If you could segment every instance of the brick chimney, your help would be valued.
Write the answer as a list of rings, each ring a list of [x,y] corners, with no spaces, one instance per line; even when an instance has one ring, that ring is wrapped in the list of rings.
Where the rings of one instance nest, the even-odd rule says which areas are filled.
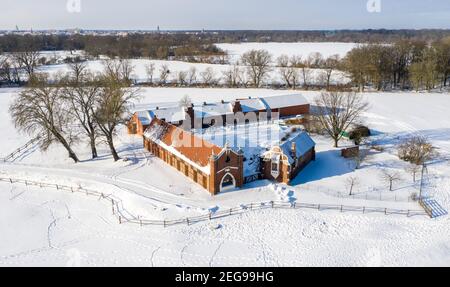
[[[185,109],[187,115],[187,119],[190,120],[190,127],[191,129],[194,128],[195,120],[195,118],[194,105],[192,104]]]
[[[233,112],[235,113],[242,112],[242,109],[240,101],[235,101],[233,107]]]
[[[291,153],[294,158],[296,158],[297,150],[296,143],[294,142],[292,142],[291,149]]]

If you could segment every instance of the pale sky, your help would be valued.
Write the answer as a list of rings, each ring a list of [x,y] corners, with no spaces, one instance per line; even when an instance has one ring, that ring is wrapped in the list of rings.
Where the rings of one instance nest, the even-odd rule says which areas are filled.
[[[270,0],[106,0],[0,0],[0,30],[13,30],[17,26],[21,29],[65,29],[69,28],[126,30],[131,29],[154,30],[159,25],[162,30],[217,29],[266,29],[270,30],[285,29],[295,30],[387,28],[392,29],[450,28],[450,0]],[[382,3],[380,12],[368,13],[367,1]],[[71,5],[72,9],[67,9],[67,2],[81,1],[81,11],[77,13],[77,4]],[[375,4],[373,10],[378,10]]]

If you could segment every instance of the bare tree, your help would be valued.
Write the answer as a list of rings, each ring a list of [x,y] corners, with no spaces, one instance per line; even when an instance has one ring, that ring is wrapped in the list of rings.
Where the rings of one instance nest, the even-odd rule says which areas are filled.
[[[11,65],[7,56],[0,55],[0,82],[5,82],[12,83],[13,81],[12,73],[12,69]]]
[[[417,173],[418,175],[422,168],[422,167],[418,165],[414,164],[411,164],[405,168],[405,171],[411,174],[413,178],[413,182],[415,183],[417,178]]]
[[[167,84],[168,77],[170,73],[169,67],[165,64],[161,66],[159,72],[160,72],[159,79],[160,84],[165,85]]]
[[[28,49],[24,51],[18,52],[12,54],[12,57],[16,64],[18,68],[25,70],[25,71],[30,79],[34,73],[39,61],[39,57],[40,53],[37,51],[31,48]]]
[[[223,75],[224,81],[228,87],[238,87],[242,84],[243,78],[243,73],[241,69],[238,65],[234,65],[227,70],[223,72]]]
[[[262,84],[265,78],[271,70],[270,65],[272,61],[272,57],[267,50],[252,50],[245,53],[241,56],[241,61],[243,65],[247,66],[247,73],[250,79],[253,86],[259,88]]]
[[[97,131],[97,124],[95,120],[94,110],[92,108],[96,102],[100,88],[94,76],[90,72],[86,70],[86,65],[82,63],[75,63],[70,65],[71,71],[66,77],[63,82],[64,86],[62,89],[64,98],[66,99],[70,107],[69,111],[78,122],[86,136],[89,137],[92,157],[97,159],[98,155],[96,147]]]
[[[188,95],[184,95],[180,100],[179,102],[179,106],[182,107],[188,107],[192,104],[192,100],[191,99]]]
[[[193,66],[189,69],[188,74],[188,82],[190,86],[194,85],[196,83],[197,79],[197,70],[195,66]]]
[[[119,82],[127,86],[130,86],[132,82],[132,75],[134,68],[131,63],[131,61],[122,59],[117,59],[119,60],[105,60],[104,63],[104,72],[107,76],[109,78],[114,79],[114,81]]]
[[[59,87],[48,87],[48,79],[46,75],[40,75],[34,74],[30,80],[27,88],[19,94],[10,107],[9,110],[16,127],[27,134],[35,136],[40,135],[40,148],[46,151],[53,142],[59,142],[68,151],[69,157],[76,163],[80,161],[72,148],[72,144],[76,139],[70,127],[73,123],[73,119],[64,104],[64,101]]]
[[[212,86],[217,85],[218,81],[218,79],[217,79],[213,68],[211,67],[207,67],[202,73],[201,71],[201,76],[203,84],[207,86]]]
[[[126,117],[129,113],[129,110],[134,100],[138,99],[139,95],[139,90],[127,87],[121,82],[107,74],[104,74],[101,84],[101,88],[96,99],[96,105],[93,107],[95,120],[99,128],[100,132],[105,138],[115,162],[120,159],[114,144],[114,138],[117,126],[126,122]]]
[[[399,145],[398,150],[399,158],[403,160],[411,163],[417,165],[423,165],[428,161],[436,157],[437,153],[435,148],[425,137],[421,136],[415,136],[406,140]]]
[[[317,117],[323,127],[327,133],[334,141],[334,146],[337,147],[339,142],[342,138],[344,133],[350,126],[358,121],[362,113],[368,109],[368,103],[363,98],[361,94],[350,92],[325,92],[316,98],[315,102],[318,108],[318,113]]]
[[[401,177],[399,173],[395,171],[385,170],[384,169],[381,178],[386,182],[389,184],[389,190],[392,191],[393,191],[393,186],[395,182],[397,182],[401,180]]]
[[[339,63],[339,55],[333,55],[326,59],[324,62],[325,80],[327,90],[330,86],[330,85],[332,74],[338,67]]]
[[[146,68],[147,77],[150,84],[153,84],[153,80],[155,69],[155,64],[153,63],[151,63],[147,65]]]
[[[349,176],[351,177],[347,178],[346,183],[349,190],[349,196],[351,196],[353,195],[353,191],[356,186],[359,185],[359,180],[358,178],[354,176]]]
[[[294,70],[290,65],[289,57],[286,55],[281,55],[281,56],[277,58],[277,65],[279,68],[279,72],[281,77],[285,84],[288,88],[292,88],[293,84],[292,83],[292,74]]]
[[[303,86],[306,87],[309,85],[311,76],[312,73],[310,68],[311,64],[310,62],[310,58],[306,58],[305,60],[301,61],[299,65],[300,65],[303,82]]]
[[[185,86],[187,82],[187,72],[183,71],[179,71],[177,75],[177,81],[180,86]]]
[[[324,61],[323,56],[321,53],[317,52],[316,53],[312,53],[308,56],[308,60],[311,68],[321,68],[323,65]]]

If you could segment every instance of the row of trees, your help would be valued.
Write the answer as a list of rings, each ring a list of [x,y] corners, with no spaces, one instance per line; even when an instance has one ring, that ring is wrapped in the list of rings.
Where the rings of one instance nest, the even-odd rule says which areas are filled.
[[[42,63],[42,58],[40,57],[40,53],[32,49],[30,49],[25,51],[12,53],[7,55],[0,55],[0,83],[2,82],[19,84],[22,80],[22,73],[26,74],[30,78],[35,72],[37,66]]]
[[[142,57],[158,59],[166,59],[170,56],[177,57],[183,57],[203,55],[221,55],[226,54],[213,44],[217,38],[206,35],[197,35],[190,33],[181,33],[161,34],[157,33],[149,34],[137,34],[131,33],[124,35],[83,35],[79,34],[73,35],[10,35],[0,36],[0,52],[5,52],[12,53],[26,51],[31,49],[39,51],[72,50],[83,50],[92,56],[106,55],[112,58],[116,57],[125,58],[137,58]]]
[[[322,69],[319,74],[319,78],[316,82],[327,88],[331,85],[332,74],[337,70],[339,63],[339,58],[337,55],[324,59],[320,53],[314,53],[305,58],[298,56],[291,56],[283,55],[275,59],[267,50],[252,50],[242,55],[238,62],[219,74],[211,66],[200,72],[195,66],[186,71],[171,72],[168,65],[162,65],[157,69],[155,64],[151,63],[146,67],[147,77],[147,83],[154,85],[161,85],[174,84],[180,86],[193,86],[197,85],[208,86],[216,86],[220,84],[230,87],[260,87],[270,85],[282,86],[295,89],[301,85],[305,87],[311,86],[313,83],[312,69]],[[281,83],[275,83],[274,79],[270,78],[272,72],[277,72],[281,80]],[[158,81],[154,80],[158,77]]]
[[[165,85],[169,83],[181,86],[196,85],[200,83],[204,86],[216,86],[221,83],[229,87],[260,87],[268,85],[295,89],[301,85],[306,88],[313,85],[313,69],[320,69],[315,75],[314,84],[329,89],[332,84],[332,74],[339,70],[347,72],[355,86],[361,91],[368,86],[374,87],[378,90],[403,89],[431,90],[439,86],[443,88],[448,85],[450,74],[450,37],[431,44],[419,41],[401,41],[391,45],[363,45],[354,49],[342,60],[336,55],[325,58],[319,53],[314,53],[306,57],[282,55],[276,59],[266,50],[252,50],[242,55],[239,61],[219,76],[211,66],[199,74],[194,66],[188,71],[179,71],[174,74],[170,71],[168,65],[162,65],[157,72],[154,64],[150,64],[147,68],[148,83],[152,84]],[[0,82],[13,83],[21,83],[21,74],[26,74],[29,79],[42,60],[38,51],[30,49],[0,57]],[[281,79],[281,84],[270,77],[272,71],[277,71]],[[155,73],[159,73],[159,82],[154,81]]]
[[[355,48],[350,52],[340,65],[341,69],[349,73],[354,84],[361,90],[366,86],[374,86],[377,90],[398,89],[408,89],[413,88],[417,90],[425,89],[430,90],[440,86],[441,88],[447,86],[450,75],[450,36],[431,44],[421,41],[401,41],[391,45],[366,45]]]
[[[71,72],[57,79],[50,80],[46,74],[32,74],[26,88],[19,94],[10,107],[10,113],[15,124],[18,129],[30,135],[40,135],[40,147],[45,150],[54,143],[59,143],[66,149],[70,158],[75,162],[79,162],[79,158],[74,149],[74,145],[88,138],[92,153],[92,158],[98,158],[97,146],[98,142],[106,142],[115,161],[120,159],[114,144],[114,136],[119,125],[125,122],[131,104],[138,96],[138,90],[130,88],[130,74],[132,69],[128,61],[108,61],[102,74],[94,75],[87,69],[84,64],[78,63],[71,65]]]

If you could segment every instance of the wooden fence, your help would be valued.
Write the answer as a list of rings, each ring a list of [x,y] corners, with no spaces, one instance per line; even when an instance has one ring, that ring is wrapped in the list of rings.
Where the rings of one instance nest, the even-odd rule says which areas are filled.
[[[356,206],[303,203],[295,202],[291,203],[287,202],[273,201],[247,204],[242,206],[219,211],[197,216],[183,218],[170,220],[152,220],[133,215],[124,208],[122,200],[112,195],[84,188],[80,186],[76,187],[62,185],[50,183],[39,182],[21,179],[5,178],[0,177],[0,182],[6,182],[12,184],[23,184],[27,186],[34,186],[42,188],[46,187],[55,189],[61,191],[65,191],[75,193],[81,193],[90,196],[95,196],[101,199],[110,201],[112,209],[112,213],[117,219],[120,224],[126,223],[137,224],[141,226],[151,225],[167,227],[181,224],[188,225],[200,222],[212,220],[245,213],[258,210],[269,209],[289,209],[293,210],[306,209],[319,210],[317,211],[333,210],[341,212],[358,212],[363,214],[374,213],[378,213],[386,215],[404,215],[408,217],[415,216],[429,216],[428,212],[420,210],[405,210],[388,208]]]
[[[4,158],[1,158],[0,161],[5,162],[13,160],[15,160],[17,156],[28,150],[40,139],[41,135],[40,135],[35,138],[34,138],[29,141],[24,145],[18,148],[13,152],[8,155]]]

